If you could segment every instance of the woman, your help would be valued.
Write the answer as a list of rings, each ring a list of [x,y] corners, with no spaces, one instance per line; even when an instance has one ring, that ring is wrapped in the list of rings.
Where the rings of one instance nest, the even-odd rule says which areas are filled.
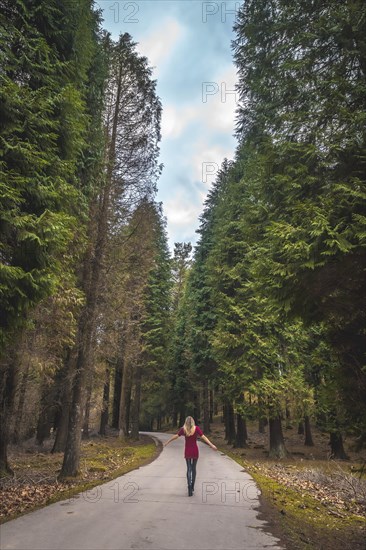
[[[201,437],[212,449],[217,450],[217,447],[211,443],[198,426],[195,425],[194,419],[190,416],[188,416],[185,421],[184,426],[163,445],[165,447],[172,441],[183,435],[185,436],[185,451],[184,455],[186,460],[187,468],[188,496],[192,496],[194,490],[194,486],[196,475],[196,466],[199,455],[199,452],[197,444],[197,438]]]

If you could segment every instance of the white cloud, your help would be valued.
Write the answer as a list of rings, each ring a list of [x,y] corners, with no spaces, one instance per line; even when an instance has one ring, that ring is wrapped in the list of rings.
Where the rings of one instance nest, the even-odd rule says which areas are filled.
[[[235,65],[230,64],[223,72],[219,74],[210,82],[204,82],[202,85],[202,103],[200,107],[200,116],[207,126],[213,130],[227,133],[228,132],[232,133],[234,129],[235,113],[239,98],[235,89],[235,85],[237,80]]]
[[[233,156],[233,149],[218,145],[211,147],[201,139],[192,143],[194,154],[191,156],[190,161],[186,168],[187,185],[182,184],[178,187],[173,188],[173,194],[164,199],[164,213],[167,218],[167,225],[171,249],[173,249],[174,241],[190,241],[195,244],[197,238],[193,231],[198,227],[198,220],[203,208],[203,204],[209,188],[216,178],[217,172],[220,168],[222,162],[225,157],[230,158]],[[204,183],[202,170],[207,170],[209,173],[212,168],[214,173],[208,174]],[[204,166],[203,163],[210,163]]]
[[[234,66],[230,65],[225,71],[218,75],[215,81],[202,83],[200,91],[200,95],[196,97],[195,101],[186,106],[177,106],[173,104],[163,105],[162,128],[162,135],[163,139],[169,138],[178,139],[192,122],[198,123],[202,131],[211,133],[216,132],[226,134],[233,134],[235,125],[235,113],[237,105],[238,96],[235,91],[236,71]]]
[[[155,27],[148,35],[140,40],[137,47],[141,54],[147,57],[150,63],[154,68],[155,76],[158,76],[163,64],[171,57],[174,49],[183,36],[184,34],[184,28],[177,20],[172,17],[166,17],[159,26]]]
[[[195,110],[193,106],[191,106],[180,108],[176,107],[172,105],[163,106],[162,123],[162,138],[178,138],[182,134],[184,130],[190,122],[196,118],[197,114],[196,108]]]
[[[164,201],[164,212],[168,220],[168,224],[172,230],[173,233],[177,232],[184,233],[184,229],[186,229],[188,233],[192,231],[192,226],[196,226],[197,219],[201,211],[202,206],[200,202],[193,203],[188,193],[185,193],[183,189],[179,188],[171,198]]]
[[[234,147],[216,145],[212,146],[201,140],[196,143],[194,148],[195,152],[191,162],[192,172],[192,176],[195,181],[199,181],[203,183],[205,189],[200,192],[200,198],[203,202],[206,192],[215,180],[218,172],[225,157],[231,159],[234,154]]]

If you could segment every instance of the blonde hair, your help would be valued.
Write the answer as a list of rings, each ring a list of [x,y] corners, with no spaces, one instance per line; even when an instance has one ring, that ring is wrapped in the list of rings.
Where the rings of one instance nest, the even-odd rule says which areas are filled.
[[[194,434],[195,433],[195,429],[196,427],[194,419],[190,416],[188,416],[185,420],[185,422],[183,428],[184,432],[186,436],[190,436]]]

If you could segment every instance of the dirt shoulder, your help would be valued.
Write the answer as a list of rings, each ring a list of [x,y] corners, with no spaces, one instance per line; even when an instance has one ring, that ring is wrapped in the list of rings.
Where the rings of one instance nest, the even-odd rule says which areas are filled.
[[[14,477],[0,478],[0,523],[14,519],[19,516],[57,501],[69,498],[78,493],[91,491],[91,497],[93,488],[150,462],[156,458],[161,451],[161,446],[156,444],[155,440],[143,434],[138,441],[130,441],[126,442],[116,436],[96,437],[82,443],[81,464],[81,470],[78,478],[60,482],[57,479],[63,461],[63,453],[50,454],[51,442],[47,442],[41,450],[31,441],[24,444],[10,449],[10,462],[14,472]]]

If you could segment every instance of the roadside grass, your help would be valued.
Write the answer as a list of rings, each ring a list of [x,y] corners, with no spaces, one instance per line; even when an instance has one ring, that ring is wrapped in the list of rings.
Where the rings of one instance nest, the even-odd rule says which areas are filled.
[[[284,482],[279,482],[271,477],[271,470],[243,459],[238,452],[220,449],[238,463],[253,477],[261,492],[261,501],[271,505],[275,511],[273,519],[279,526],[288,549],[307,550],[311,548],[322,549],[365,549],[366,517],[345,509],[338,503],[322,498],[316,498],[310,494],[305,484],[302,490],[290,487]]]
[[[63,458],[63,453],[57,453],[53,454],[41,452],[33,444],[26,448],[13,448],[10,457],[15,477],[4,477],[0,479],[0,523],[11,520],[49,504],[73,497],[80,493],[86,493],[97,486],[112,480],[153,460],[159,453],[161,449],[148,436],[142,436],[139,441],[125,441],[120,438],[111,436],[102,438],[100,437],[82,442],[80,472],[77,478],[58,480],[58,475],[61,469]]]
[[[304,446],[304,436],[298,434],[296,427],[284,428],[285,445],[290,455],[281,461],[268,458],[268,428],[265,434],[259,434],[257,423],[248,421],[249,444],[243,448],[236,448],[225,441],[223,424],[216,418],[212,426],[209,437],[218,448],[242,466],[254,479],[260,490],[261,514],[263,519],[268,521],[271,530],[283,540],[287,550],[366,550],[366,458],[365,451],[358,453],[354,452],[353,441],[350,437],[345,440],[346,453],[351,457],[349,461],[329,460],[329,436],[313,427],[313,437],[315,445],[311,447]]]

